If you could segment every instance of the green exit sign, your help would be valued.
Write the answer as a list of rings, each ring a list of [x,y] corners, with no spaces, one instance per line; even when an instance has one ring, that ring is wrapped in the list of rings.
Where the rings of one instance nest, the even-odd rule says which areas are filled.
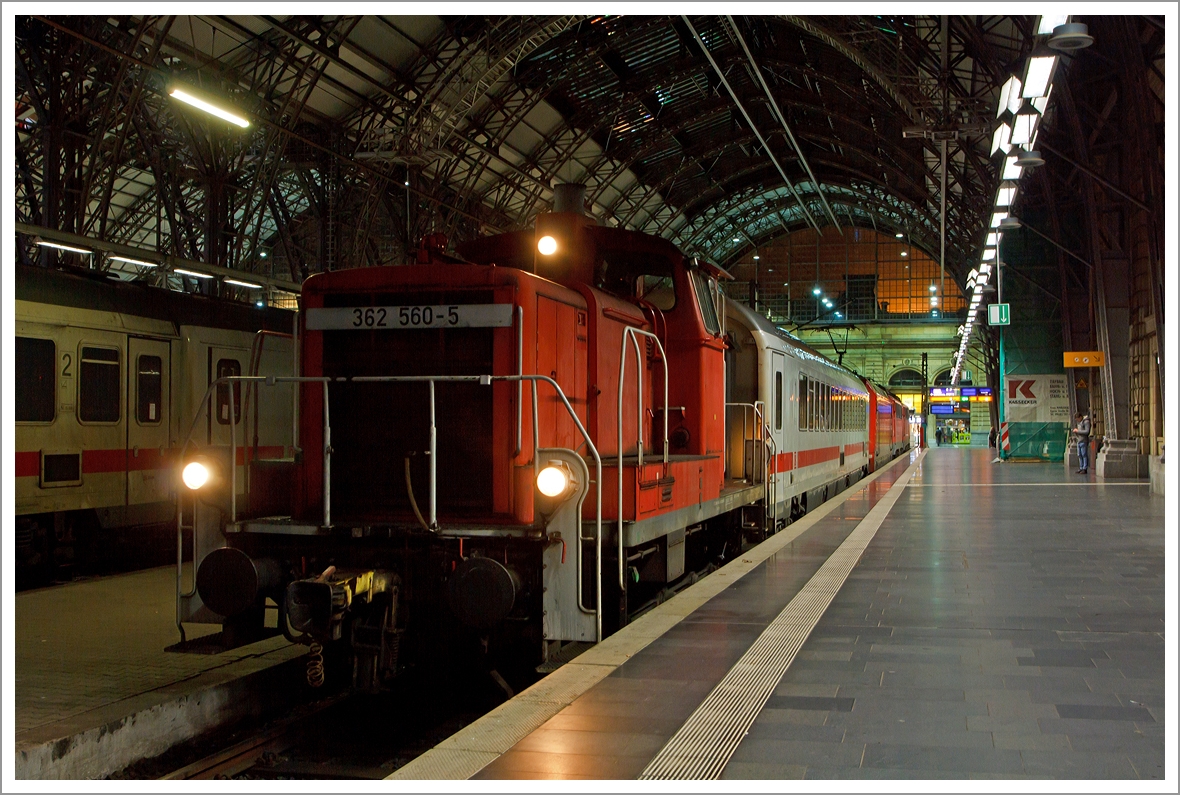
[[[1010,305],[1007,303],[996,303],[988,306],[988,321],[990,326],[1003,326],[1010,325]]]

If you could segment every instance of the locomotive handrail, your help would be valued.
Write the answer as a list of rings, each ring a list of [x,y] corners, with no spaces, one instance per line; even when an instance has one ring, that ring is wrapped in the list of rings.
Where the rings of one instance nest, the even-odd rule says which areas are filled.
[[[435,451],[436,429],[434,422],[434,382],[463,382],[489,385],[494,381],[517,382],[532,381],[533,403],[534,469],[536,468],[537,432],[537,381],[551,384],[581,434],[596,465],[595,496],[596,502],[595,531],[596,557],[596,605],[594,610],[587,609],[582,602],[582,537],[580,532],[576,552],[578,607],[582,612],[596,615],[596,642],[602,641],[602,461],[597,449],[559,384],[550,376],[518,374],[514,375],[370,376],[343,377],[225,376],[211,383],[201,403],[206,405],[214,387],[232,382],[262,382],[269,386],[279,383],[322,383],[324,391],[324,487],[324,527],[330,527],[330,418],[328,400],[328,385],[333,382],[425,382],[429,383],[431,425],[430,486],[430,527],[437,530],[436,501],[437,468]],[[236,521],[236,437],[231,427],[231,484],[233,521]],[[198,410],[181,453],[182,460],[201,414]],[[178,604],[181,597],[181,554],[178,554]],[[178,543],[183,544],[183,539],[178,510]],[[194,530],[194,568],[197,564],[196,534]]]
[[[770,506],[769,513],[773,526],[777,526],[777,473],[770,470],[769,462],[777,458],[777,445],[765,416],[764,401],[758,400],[753,403],[733,402],[725,402],[725,407],[743,408],[743,469],[744,467],[744,447],[748,425],[746,424],[747,410],[751,413],[756,424],[757,435],[749,441],[762,442],[759,458],[754,467],[761,465],[761,480],[766,490],[766,498]],[[756,468],[752,475],[751,482],[758,482],[758,473]],[[726,438],[726,460],[728,460],[728,432]],[[768,460],[766,446],[770,446],[770,455]]]
[[[643,390],[643,357],[637,338],[643,336],[651,338],[659,348],[664,378],[663,423],[664,427],[663,464],[667,467],[669,451],[667,427],[668,421],[668,386],[669,378],[667,357],[661,342],[655,334],[626,325],[623,330],[621,342],[617,412],[617,448],[618,512],[617,516],[618,570],[619,587],[622,593],[626,592],[623,517],[623,400],[628,339],[632,342],[637,362],[637,472],[641,471],[643,463],[643,416],[642,412]]]

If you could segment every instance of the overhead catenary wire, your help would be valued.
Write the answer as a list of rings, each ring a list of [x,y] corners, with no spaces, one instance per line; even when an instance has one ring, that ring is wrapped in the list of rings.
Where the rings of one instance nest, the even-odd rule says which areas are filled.
[[[828,216],[839,233],[843,236],[843,231],[833,211],[822,190],[819,182],[812,170],[775,98],[769,88],[753,55],[731,15],[725,15],[750,64],[752,70],[760,85],[800,162],[810,179],[816,193],[819,197]]]
[[[821,232],[819,226],[808,210],[805,203],[796,190],[792,182],[764,139],[722,71],[710,53],[703,40],[689,19],[687,15],[681,15],[682,20],[695,39],[721,82],[725,87],[731,98],[785,182],[788,188],[797,201],[809,223],[816,231]]]

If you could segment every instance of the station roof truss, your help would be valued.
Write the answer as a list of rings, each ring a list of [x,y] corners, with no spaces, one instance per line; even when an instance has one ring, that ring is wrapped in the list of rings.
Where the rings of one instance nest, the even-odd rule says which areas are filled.
[[[729,265],[764,241],[811,224],[904,232],[912,243],[937,257],[940,231],[940,140],[947,143],[946,263],[961,281],[981,243],[1000,176],[988,148],[1000,89],[1011,70],[1034,46],[1036,17],[1024,16],[160,16],[21,16],[17,18],[17,221],[296,282],[316,271],[405,262],[426,232],[445,232],[453,241],[524,226],[550,206],[555,182],[586,183],[588,208],[601,222],[664,236],[694,255]],[[239,110],[253,123],[243,131],[174,102],[167,92],[185,83]],[[39,255],[28,243],[17,248],[27,261]]]

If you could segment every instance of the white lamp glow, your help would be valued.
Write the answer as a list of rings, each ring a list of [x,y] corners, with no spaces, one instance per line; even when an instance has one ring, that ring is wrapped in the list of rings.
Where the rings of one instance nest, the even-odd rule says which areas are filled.
[[[249,121],[229,111],[216,106],[189,93],[179,88],[173,88],[170,92],[170,96],[191,106],[243,128],[250,127]]]

